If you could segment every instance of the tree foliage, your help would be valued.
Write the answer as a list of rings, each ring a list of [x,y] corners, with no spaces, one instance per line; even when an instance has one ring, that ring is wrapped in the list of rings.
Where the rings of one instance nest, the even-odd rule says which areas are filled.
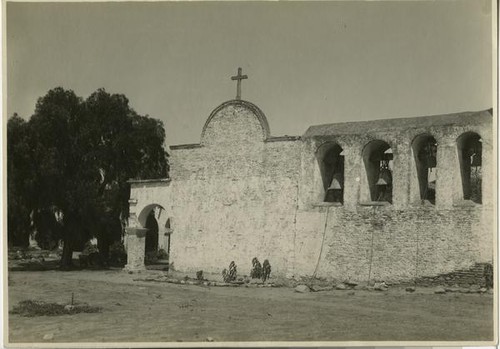
[[[84,100],[71,91],[59,87],[52,90],[38,100],[34,114],[27,123],[15,116],[9,120],[9,166],[14,183],[17,173],[22,173],[30,184],[21,195],[28,210],[34,212],[33,221],[41,235],[54,234],[54,223],[47,225],[47,216],[55,217],[59,228],[58,233],[64,242],[62,264],[66,265],[71,262],[71,255],[74,248],[80,246],[92,236],[98,237],[104,249],[121,234],[120,220],[128,216],[129,178],[164,178],[168,176],[168,155],[164,147],[165,133],[161,121],[137,114],[130,106],[127,98],[120,94],[110,94],[103,89],[97,90]],[[15,215],[21,212],[16,201],[9,202],[9,213]],[[19,185],[9,183],[9,193],[19,192]],[[26,134],[25,139],[17,134]],[[28,158],[25,162],[23,156]]]
[[[30,228],[30,207],[32,206],[30,193],[32,192],[33,180],[32,173],[33,169],[31,160],[28,124],[25,120],[15,114],[8,120],[7,127],[7,150],[9,154],[7,161],[7,178],[9,190],[7,194],[8,206],[8,240],[10,244],[17,245],[26,245]]]

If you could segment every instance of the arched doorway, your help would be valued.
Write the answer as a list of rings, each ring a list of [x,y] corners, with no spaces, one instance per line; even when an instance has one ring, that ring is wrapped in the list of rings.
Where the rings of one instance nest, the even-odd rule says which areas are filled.
[[[146,229],[144,245],[144,261],[146,265],[168,265],[169,254],[170,250],[171,228],[170,229],[171,221],[167,214],[166,210],[160,205],[156,204],[151,204],[144,208],[139,215],[138,220],[141,226]]]
[[[145,260],[146,264],[150,264],[154,262],[157,258],[158,250],[158,223],[155,217],[154,209],[151,211],[147,218],[145,228],[148,229],[146,233],[145,242]]]

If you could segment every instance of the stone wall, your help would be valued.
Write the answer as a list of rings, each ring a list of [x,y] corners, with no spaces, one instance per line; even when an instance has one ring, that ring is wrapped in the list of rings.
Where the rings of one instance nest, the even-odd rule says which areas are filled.
[[[416,277],[429,276],[469,267],[479,260],[480,249],[489,247],[481,246],[479,238],[470,226],[481,223],[478,210],[460,209],[438,211],[431,207],[394,211],[382,206],[366,206],[351,212],[340,207],[319,207],[308,212],[302,211],[298,216],[298,224],[296,244],[296,275],[312,275],[317,264],[324,235],[323,251],[317,272],[318,276],[341,279],[352,279],[361,281],[374,280],[394,281],[411,279]],[[315,227],[310,222],[316,222]]]
[[[270,137],[266,117],[255,105],[244,101],[231,101],[223,104],[212,113],[203,129],[201,143],[171,147],[171,181],[159,183],[132,183],[131,212],[140,217],[154,205],[161,205],[171,220],[171,260],[177,270],[219,272],[234,260],[241,275],[249,274],[252,258],[269,259],[274,275],[297,276],[314,275],[339,279],[398,281],[437,275],[471,267],[474,263],[491,262],[493,258],[494,176],[491,114],[487,112],[458,114],[442,116],[317,126],[311,128],[301,137]],[[394,187],[392,204],[374,204],[370,199],[365,168],[361,156],[364,147],[369,141],[378,139],[389,143],[394,153],[393,170]],[[456,140],[462,133],[470,131],[478,133],[483,141],[483,203],[478,204],[463,200]],[[438,142],[436,204],[421,203],[412,142],[419,134],[431,134]],[[345,160],[344,204],[323,202],[325,193],[318,160],[318,148],[333,141],[342,147]]]
[[[297,205],[297,191],[300,166],[301,143],[297,137],[268,137],[267,121],[259,115],[259,111],[239,104],[230,104],[213,113],[203,131],[201,146],[172,148],[172,187],[174,226],[172,242],[172,257],[175,267],[182,270],[194,271],[200,269],[219,272],[234,260],[242,273],[249,274],[252,258],[257,257],[262,261],[267,258],[271,260],[276,270],[287,270],[292,262],[293,250],[292,230],[288,229]]]
[[[390,280],[403,280],[419,277],[436,275],[470,267],[476,262],[493,262],[494,210],[494,184],[492,122],[490,112],[482,112],[419,118],[327,125],[310,128],[303,137],[302,171],[300,179],[300,208],[297,218],[296,261],[295,274],[300,275],[317,273],[319,277]],[[392,204],[379,205],[370,201],[366,171],[362,159],[363,148],[372,140],[383,140],[391,146],[394,155],[393,174],[394,187]],[[481,136],[483,166],[482,205],[463,199],[460,168],[457,149],[457,138],[467,132],[475,132]],[[322,202],[325,194],[318,165],[317,150],[328,143],[337,143],[343,148],[345,160],[344,202],[342,206]],[[436,205],[421,201],[412,144],[417,135],[431,134],[438,143],[437,164]],[[320,258],[321,244],[324,239],[323,252]]]
[[[414,283],[418,285],[425,286],[446,285],[446,286],[467,288],[474,285],[486,287],[490,288],[493,287],[493,271],[491,263],[475,263],[474,265],[465,269],[461,269],[448,273],[441,273],[436,275],[420,277],[414,280]]]

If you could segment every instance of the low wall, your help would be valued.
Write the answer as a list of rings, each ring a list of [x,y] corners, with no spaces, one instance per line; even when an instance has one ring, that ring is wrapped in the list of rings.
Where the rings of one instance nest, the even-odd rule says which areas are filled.
[[[311,275],[316,271],[317,276],[344,280],[349,279],[361,281],[374,280],[399,281],[440,274],[471,267],[476,262],[492,262],[493,250],[492,241],[483,240],[488,223],[483,221],[480,207],[459,207],[447,210],[437,210],[433,207],[420,207],[403,210],[393,210],[388,206],[361,206],[354,212],[345,210],[341,207],[323,207],[299,213],[297,219],[297,232],[295,245],[296,257],[295,273],[299,275]],[[323,251],[320,258],[320,251],[323,243]]]

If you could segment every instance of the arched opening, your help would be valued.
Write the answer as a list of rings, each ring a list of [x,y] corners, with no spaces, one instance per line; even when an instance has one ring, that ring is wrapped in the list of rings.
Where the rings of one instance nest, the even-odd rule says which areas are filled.
[[[344,155],[342,147],[334,142],[330,142],[322,145],[318,150],[316,155],[322,178],[322,182],[325,195],[324,196],[324,202],[334,202],[343,203],[344,189]]]
[[[368,143],[363,149],[362,156],[366,171],[371,201],[386,202],[392,203],[392,189],[393,153],[389,144],[381,140],[375,140]]]
[[[437,146],[437,143],[434,137],[428,134],[423,134],[416,137],[412,143],[412,148],[414,156],[419,187],[420,197],[422,202],[427,201],[435,205],[436,189]]]
[[[151,265],[162,264],[168,263],[170,246],[171,235],[172,231],[170,225],[170,219],[162,206],[156,204],[152,204],[145,207],[138,216],[138,220],[141,226],[147,229],[145,236],[145,265]]]
[[[457,142],[457,147],[461,173],[463,193],[463,200],[470,200],[476,203],[482,203],[482,192],[481,188],[482,184],[482,139],[477,133],[471,132],[467,132],[458,137]]]
[[[145,242],[145,250],[147,256],[149,253],[153,253],[157,252],[158,248],[158,223],[155,217],[154,210],[152,210],[149,214],[146,221],[146,225],[145,228],[149,229],[146,233]]]

